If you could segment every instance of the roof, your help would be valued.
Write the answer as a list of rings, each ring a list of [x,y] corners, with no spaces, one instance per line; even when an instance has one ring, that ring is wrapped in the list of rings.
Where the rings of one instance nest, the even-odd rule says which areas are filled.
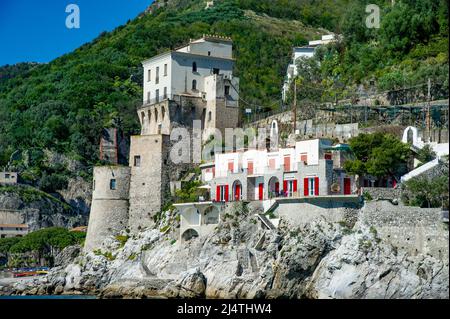
[[[190,39],[189,43],[176,48],[173,50],[169,50],[165,52],[161,53],[150,58],[142,61],[142,64],[160,57],[174,53],[180,53],[190,55],[195,55],[203,57],[226,60],[232,60],[234,61],[236,59],[228,58],[224,58],[204,55],[192,54],[187,52],[183,52],[179,50],[186,48],[191,44],[194,43],[199,43],[203,41],[216,42],[220,42],[233,43],[232,38],[218,35],[214,35],[204,34],[203,37],[195,40]]]
[[[7,228],[28,228],[28,225],[26,224],[0,224],[0,227]]]
[[[87,228],[89,227],[86,226],[80,226],[70,229],[71,232],[87,232]]]

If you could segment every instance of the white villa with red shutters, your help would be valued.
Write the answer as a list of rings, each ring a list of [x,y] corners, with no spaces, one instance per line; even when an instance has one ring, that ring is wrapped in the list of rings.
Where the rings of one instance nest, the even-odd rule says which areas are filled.
[[[261,201],[281,197],[307,197],[325,195],[350,195],[356,192],[353,177],[346,174],[341,166],[347,157],[349,149],[347,145],[341,144],[334,146],[332,140],[326,139],[313,139],[296,142],[294,147],[281,148],[274,152],[253,149],[219,154],[215,155],[214,162],[201,165],[202,175],[202,181],[208,184],[211,200],[219,202],[240,201]]]

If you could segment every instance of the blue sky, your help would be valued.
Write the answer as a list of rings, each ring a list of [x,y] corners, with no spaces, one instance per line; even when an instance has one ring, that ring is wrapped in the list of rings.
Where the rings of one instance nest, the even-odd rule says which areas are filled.
[[[145,10],[153,1],[149,0],[0,0],[0,65],[11,64],[22,62],[48,62],[65,53],[70,52],[85,43],[95,38],[103,31],[110,31],[132,19]],[[66,18],[70,14],[66,12],[66,7],[70,4],[76,4],[80,9],[80,29],[67,29],[66,24]]]

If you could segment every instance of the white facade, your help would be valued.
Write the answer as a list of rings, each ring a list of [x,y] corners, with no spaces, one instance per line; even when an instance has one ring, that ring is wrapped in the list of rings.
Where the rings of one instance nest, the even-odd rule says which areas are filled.
[[[298,163],[303,161],[308,165],[319,165],[319,159],[324,158],[325,149],[332,146],[332,141],[323,139],[314,139],[312,140],[300,141],[296,143],[295,147],[287,148],[281,148],[276,152],[269,152],[266,150],[250,150],[243,152],[224,153],[215,155],[215,178],[225,177],[230,173],[238,173],[246,169],[249,175],[263,175],[275,170],[284,169],[284,171],[296,171]],[[208,180],[212,179],[212,175],[208,175]]]
[[[161,54],[143,62],[144,76],[143,104],[152,104],[175,95],[189,95],[211,100],[212,91],[207,89],[206,79],[214,75],[222,75],[225,80],[233,80],[232,72],[234,64],[234,60],[232,57],[232,41],[227,38],[206,36],[198,40],[191,41],[188,45],[173,51]],[[229,95],[238,94],[233,87],[235,85],[230,85],[229,89]],[[238,85],[238,79],[236,78],[233,83]]]
[[[286,101],[287,95],[289,91],[289,87],[292,80],[294,78],[298,75],[298,71],[296,63],[299,58],[302,57],[310,58],[314,56],[316,48],[321,45],[330,44],[328,43],[336,42],[336,38],[335,35],[324,35],[321,40],[309,41],[309,46],[295,47],[293,48],[292,61],[288,66],[285,81],[283,86],[282,95],[283,101]]]

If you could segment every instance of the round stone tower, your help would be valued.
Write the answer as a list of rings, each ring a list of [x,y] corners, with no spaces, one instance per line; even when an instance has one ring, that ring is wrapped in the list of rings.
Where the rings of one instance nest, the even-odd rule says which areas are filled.
[[[130,173],[130,167],[124,166],[103,166],[94,168],[92,201],[87,234],[84,249],[86,251],[92,251],[100,247],[102,242],[109,236],[116,236],[127,227],[128,223],[129,195]]]

